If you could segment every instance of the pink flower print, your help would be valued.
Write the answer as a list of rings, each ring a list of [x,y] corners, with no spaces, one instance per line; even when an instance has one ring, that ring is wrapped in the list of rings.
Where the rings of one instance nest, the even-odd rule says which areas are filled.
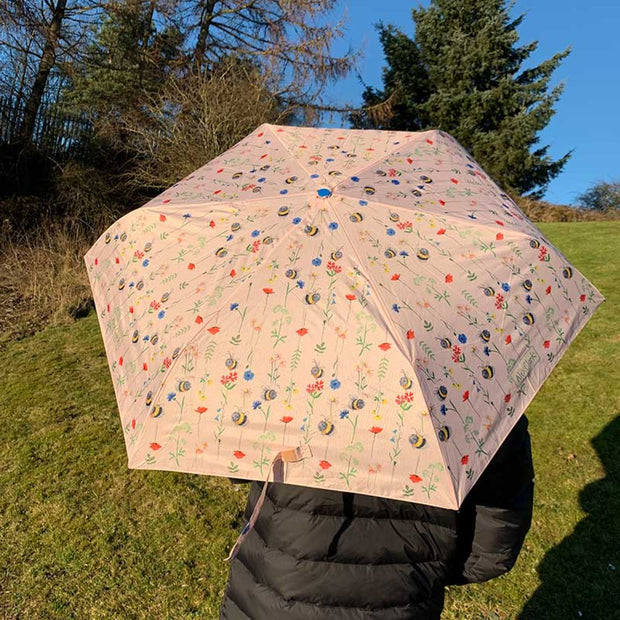
[[[460,359],[462,351],[458,345],[454,345],[453,348],[452,361],[457,362],[461,361]]]
[[[543,245],[542,245],[539,250],[538,260],[542,262],[543,261],[547,261],[549,260],[548,255],[547,257],[548,252],[547,248]]]
[[[499,293],[497,293],[495,303],[495,307],[498,309],[502,309],[503,307],[505,297]]]

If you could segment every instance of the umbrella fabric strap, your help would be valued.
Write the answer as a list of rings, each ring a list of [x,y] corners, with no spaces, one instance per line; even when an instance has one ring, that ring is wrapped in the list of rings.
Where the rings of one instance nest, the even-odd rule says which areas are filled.
[[[309,446],[298,446],[298,447],[278,452],[273,459],[270,465],[261,494],[255,505],[249,520],[244,527],[225,561],[230,561],[234,559],[242,543],[248,535],[257,520],[265,498],[270,475],[274,470],[274,482],[276,477],[274,468],[281,463],[287,463],[298,462],[312,455]],[[280,475],[280,481],[283,476]]]

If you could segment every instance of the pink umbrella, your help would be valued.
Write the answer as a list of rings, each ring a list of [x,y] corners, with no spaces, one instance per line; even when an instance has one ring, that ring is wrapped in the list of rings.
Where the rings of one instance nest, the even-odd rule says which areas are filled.
[[[262,126],[231,149],[111,226],[85,256],[126,440],[129,467],[179,471],[249,479],[266,479],[277,464],[276,479],[287,483],[374,495],[457,509],[525,408],[604,297],[535,227],[453,138],[439,130],[420,133]]]

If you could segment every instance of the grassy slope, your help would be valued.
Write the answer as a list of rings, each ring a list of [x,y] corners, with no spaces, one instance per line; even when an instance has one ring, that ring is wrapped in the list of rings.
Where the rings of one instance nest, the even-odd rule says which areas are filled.
[[[246,497],[222,478],[127,470],[124,443],[96,317],[92,314],[72,326],[50,328],[23,341],[10,343],[0,354],[0,430],[0,618],[217,618],[228,567],[222,560],[235,539]],[[619,300],[620,222],[541,224],[541,229],[608,298],[570,349],[529,409],[537,479],[534,522],[516,569],[504,577],[482,585],[449,590],[444,618],[578,618],[618,618],[611,591],[618,592],[620,519],[617,447],[620,443],[618,377],[619,351],[615,309]]]

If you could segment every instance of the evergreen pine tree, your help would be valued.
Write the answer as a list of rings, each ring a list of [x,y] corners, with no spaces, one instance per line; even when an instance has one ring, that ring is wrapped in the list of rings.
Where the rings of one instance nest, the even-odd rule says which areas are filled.
[[[412,39],[394,27],[380,24],[378,28],[387,63],[383,73],[383,91],[367,88],[363,96],[366,110],[352,122],[357,126],[409,130],[438,128],[454,136],[502,187],[520,194],[530,193],[533,198],[542,196],[550,180],[559,174],[571,153],[555,161],[548,155],[548,146],[540,146],[538,134],[549,122],[554,113],[554,106],[563,91],[563,84],[550,89],[550,77],[570,51],[566,50],[532,68],[523,68],[523,64],[537,47],[538,41],[518,46],[518,28],[524,15],[511,20],[507,0],[432,0],[429,7],[412,10],[416,36]]]

